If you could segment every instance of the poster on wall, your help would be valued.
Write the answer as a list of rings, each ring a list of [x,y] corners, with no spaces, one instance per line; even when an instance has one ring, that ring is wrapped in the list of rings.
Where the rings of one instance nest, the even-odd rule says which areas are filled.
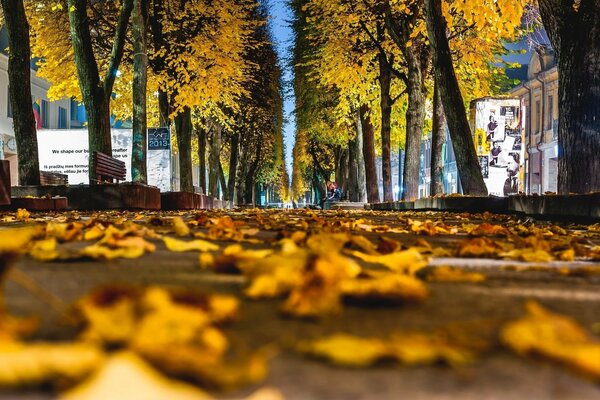
[[[149,168],[148,169],[148,184],[157,187],[162,191],[171,191],[171,131],[167,128],[152,128],[148,130],[148,150],[147,155]]]
[[[69,130],[44,130],[37,130],[40,169],[44,171],[56,172],[68,175],[69,185],[89,184],[88,168],[89,156],[88,133],[87,129]],[[147,163],[148,173],[148,184],[159,187],[163,191],[170,190],[170,142],[167,150],[163,149],[148,151]],[[112,156],[126,163],[126,181],[131,181],[132,135],[132,131],[128,129],[112,129]]]
[[[480,165],[489,194],[502,197],[517,194],[524,189],[522,180],[524,167],[523,131],[521,127],[521,116],[520,99],[503,99],[485,98],[474,101],[475,113],[475,137]]]

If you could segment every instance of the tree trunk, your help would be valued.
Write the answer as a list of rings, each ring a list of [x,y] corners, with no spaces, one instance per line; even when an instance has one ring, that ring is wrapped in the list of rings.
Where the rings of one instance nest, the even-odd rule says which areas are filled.
[[[353,188],[353,198],[349,201],[356,201],[362,203],[367,202],[367,181],[365,175],[365,158],[363,154],[363,138],[362,125],[360,119],[360,112],[356,112],[356,135],[353,141],[350,142],[350,157],[349,164],[350,170],[354,172],[356,175],[354,179],[355,181]]]
[[[348,178],[347,191],[344,196],[351,202],[358,202],[358,167],[356,157],[357,142],[355,137],[353,140],[349,141],[348,148],[349,146],[348,159]]]
[[[221,138],[221,127],[215,124],[215,125],[211,131],[209,154],[209,181],[208,194],[216,198],[219,195],[218,190],[219,168],[220,162]]]
[[[175,125],[178,148],[180,181],[180,191],[185,192],[194,192],[193,183],[191,149],[191,140],[192,130],[191,111],[189,107],[185,107],[183,111],[178,114],[175,118]]]
[[[460,179],[464,193],[468,195],[487,195],[487,189],[481,171],[469,125],[463,100],[455,73],[448,41],[446,34],[447,28],[445,20],[442,13],[441,0],[425,0],[425,5],[428,34],[432,49],[435,75],[435,79],[438,85],[454,149]]]
[[[228,190],[228,199],[232,201],[236,200],[236,195],[235,195],[237,175],[238,166],[239,144],[239,140],[240,134],[238,132],[233,134],[231,142],[230,160],[229,165]]]
[[[229,200],[228,195],[229,193],[227,185],[227,182],[223,168],[221,160],[219,158],[219,178],[220,194],[218,197],[223,199],[224,200]]]
[[[384,202],[393,202],[392,166],[391,168],[391,119],[392,105],[391,90],[392,72],[385,55],[379,54],[379,82],[380,86],[381,126],[382,152],[382,173],[384,197]]]
[[[93,168],[91,155],[96,151],[112,156],[112,142],[110,122],[110,100],[119,65],[122,59],[127,28],[134,0],[126,0],[122,2],[106,74],[101,82],[98,67],[94,53],[87,11],[87,0],[68,0],[68,8],[74,10],[69,12],[70,32],[79,83],[88,119],[89,145],[89,174],[91,183],[96,181],[96,175]]]
[[[409,47],[405,51],[407,63],[407,80],[408,106],[406,114],[406,136],[405,155],[402,199],[412,201],[417,199],[419,194],[420,166],[421,142],[424,125],[426,98],[423,75],[419,58],[414,49]]]
[[[10,100],[13,112],[13,123],[18,155],[19,173],[19,185],[40,185],[38,147],[36,133],[36,125],[32,105],[30,70],[30,62],[31,56],[30,51],[29,28],[22,0],[2,0],[1,2],[8,34],[10,52],[8,64],[9,86]]]
[[[366,187],[367,191],[367,198],[369,203],[379,203],[380,201],[375,154],[375,147],[374,128],[370,120],[369,111],[368,106],[364,105],[360,109],[360,114],[363,136],[363,152],[365,164]]]
[[[431,155],[431,186],[430,188],[431,196],[440,195],[444,193],[444,188],[443,179],[444,169],[443,150],[446,138],[445,123],[445,119],[443,107],[440,97],[440,92],[436,83],[434,86],[433,111],[432,144]]]
[[[146,95],[147,87],[147,76],[148,62],[146,41],[147,39],[147,0],[133,0],[132,23],[133,45],[134,49],[133,68],[133,124],[132,128],[133,134],[132,147],[132,181],[147,184],[147,164],[146,160],[147,152],[147,99]]]
[[[558,190],[560,194],[600,192],[600,73],[600,0],[581,1],[576,9],[574,2],[561,0],[539,0],[540,13],[556,53],[559,75],[559,129],[558,136],[559,157]]]
[[[203,194],[207,194],[206,164],[206,156],[207,144],[206,131],[202,127],[197,127],[198,143],[199,172],[199,181],[201,190]]]

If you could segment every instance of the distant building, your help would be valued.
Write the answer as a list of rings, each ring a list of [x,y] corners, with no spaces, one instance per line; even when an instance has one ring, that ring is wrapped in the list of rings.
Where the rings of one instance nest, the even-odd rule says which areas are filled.
[[[525,138],[525,186],[526,192],[531,194],[535,193],[542,194],[546,192],[557,192],[558,158],[559,153],[558,144],[558,73],[554,51],[548,46],[539,46],[532,54],[528,69],[527,80],[511,90],[509,94],[520,99],[526,112],[524,124]]]
[[[64,129],[81,128],[85,119],[85,113],[76,101],[68,99],[57,101],[49,101],[47,93],[51,83],[37,77],[35,65],[32,61],[31,78],[32,108],[36,116],[36,121],[39,129]],[[9,98],[8,59],[6,53],[0,52],[0,159],[6,159],[10,161],[12,185],[16,185],[18,181],[18,164],[13,125],[13,113]],[[0,50],[5,50],[8,46],[6,30],[3,26],[0,30]]]

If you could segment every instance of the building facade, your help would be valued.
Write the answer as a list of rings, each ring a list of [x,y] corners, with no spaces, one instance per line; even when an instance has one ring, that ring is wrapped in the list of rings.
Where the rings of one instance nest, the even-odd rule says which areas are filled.
[[[34,63],[32,63],[31,78],[32,108],[36,116],[37,125],[38,129],[66,129],[81,128],[85,119],[85,114],[82,107],[74,100],[66,99],[58,101],[49,101],[47,94],[51,84],[37,76]],[[12,107],[10,103],[8,71],[8,56],[0,51],[0,159],[6,159],[10,161],[11,171],[11,185],[16,185],[18,181],[18,165],[16,143],[14,136]],[[5,28],[0,28],[0,49],[7,49],[8,43]]]
[[[555,59],[554,52],[549,46],[540,46],[533,52],[529,65],[527,79],[508,93],[512,96],[519,98],[525,113],[524,129],[525,135],[525,189],[528,194],[543,194],[549,192],[557,193],[558,159],[559,152],[558,143],[558,72]]]

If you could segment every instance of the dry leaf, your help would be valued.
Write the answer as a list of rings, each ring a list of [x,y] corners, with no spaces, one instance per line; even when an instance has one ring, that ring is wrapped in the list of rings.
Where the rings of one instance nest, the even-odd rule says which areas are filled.
[[[134,399],[157,400],[175,399],[180,400],[193,400],[212,399],[209,395],[194,387],[165,377],[132,352],[124,351],[111,356],[97,373],[89,379],[73,389],[63,394],[60,398],[64,400],[130,400]]]
[[[55,260],[60,257],[60,253],[57,249],[57,242],[56,238],[52,237],[51,238],[38,241],[34,242],[34,243],[29,252],[29,255],[35,259],[41,261],[51,261]]]
[[[533,302],[526,303],[527,315],[517,320],[507,323],[503,328],[500,335],[503,342],[511,349],[520,355],[539,355],[571,367],[595,379],[600,381],[600,341],[587,332],[575,321],[569,317],[554,313],[545,309],[537,303]]]
[[[88,344],[78,343],[57,344],[43,343],[27,344],[19,342],[0,342],[0,387],[14,387],[38,385],[44,383],[56,383],[60,380],[65,380],[71,382],[79,380],[87,375],[100,365],[104,358],[104,352],[96,346]]]
[[[181,217],[173,217],[172,221],[172,225],[176,235],[180,237],[185,237],[190,236],[191,231],[187,224],[185,223]]]
[[[336,334],[325,338],[318,339],[313,341],[300,343],[297,349],[302,353],[327,360],[334,364],[349,367],[367,367],[389,357],[389,348],[383,340],[374,338],[372,339],[361,338],[345,334]]]
[[[485,275],[475,272],[468,272],[461,269],[445,266],[435,267],[430,273],[427,274],[426,280],[432,282],[482,282],[486,280]]]
[[[202,252],[215,251],[219,249],[219,246],[213,243],[199,239],[194,240],[190,241],[184,241],[168,237],[163,237],[163,240],[166,246],[170,251],[177,252],[182,252],[197,251]]]
[[[371,263],[381,264],[393,271],[410,275],[414,275],[419,270],[427,266],[428,262],[426,258],[417,250],[414,247],[407,250],[389,254],[377,256],[366,254],[356,251],[351,251],[350,254],[366,262]]]
[[[363,278],[347,280],[343,281],[340,286],[341,292],[345,299],[349,300],[353,303],[357,303],[361,305],[377,305],[400,304],[408,302],[419,302],[425,300],[428,295],[427,287],[419,280],[411,276],[389,272],[384,273],[374,274],[374,278]]]

